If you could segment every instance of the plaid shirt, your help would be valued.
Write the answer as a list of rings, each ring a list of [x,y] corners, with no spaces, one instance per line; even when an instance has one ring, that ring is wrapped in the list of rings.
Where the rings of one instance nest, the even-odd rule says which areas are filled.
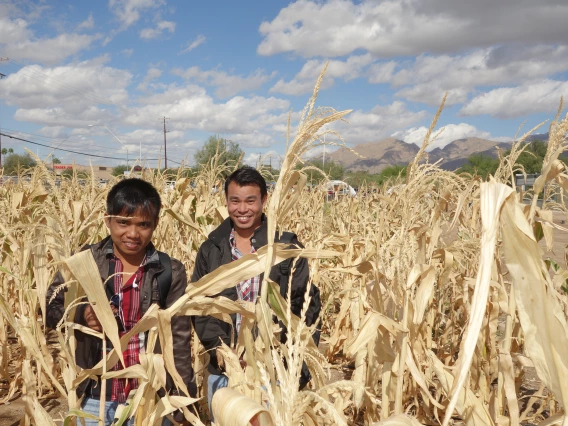
[[[249,301],[255,303],[259,293],[260,283],[260,276],[256,276],[241,282],[236,285],[237,294],[239,300]],[[229,239],[231,248],[232,260],[234,261],[244,256],[237,247],[236,242],[234,229],[232,229]],[[237,314],[236,321],[236,328],[238,334],[242,320],[242,319],[240,314]],[[250,253],[255,253],[256,251],[252,244]]]
[[[114,253],[111,248],[107,253],[110,262],[114,262],[114,273],[113,282],[115,295],[119,295],[119,316],[124,326],[124,332],[119,333],[121,337],[133,328],[141,318],[140,307],[140,286],[143,280],[145,266],[153,256],[152,252],[148,251],[137,271],[123,284],[124,275],[122,262]],[[136,335],[132,336],[125,351],[123,353],[126,368],[140,363],[139,354],[144,351],[145,343],[145,336],[143,332]],[[131,390],[138,388],[138,380],[134,378],[116,378],[112,380],[112,386],[111,401],[115,401],[121,403],[125,402]],[[122,370],[122,366],[119,362],[111,369],[114,371]]]

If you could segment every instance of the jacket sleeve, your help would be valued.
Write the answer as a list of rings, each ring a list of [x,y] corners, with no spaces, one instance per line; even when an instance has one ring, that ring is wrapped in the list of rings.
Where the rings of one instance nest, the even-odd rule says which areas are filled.
[[[191,351],[191,340],[192,330],[191,317],[187,316],[173,316],[171,322],[171,329],[173,341],[173,348],[175,365],[178,372],[182,378],[192,397],[197,396],[197,390],[193,375]],[[180,297],[184,295],[187,287],[187,277],[185,269],[182,263],[172,258],[172,281],[169,293],[166,299],[166,305],[169,309]]]
[[[65,294],[67,288],[58,291],[55,297],[52,296],[59,286],[65,282],[64,278],[60,271],[57,271],[54,280],[46,292],[46,326],[54,329],[63,317],[65,310]],[[81,325],[86,325],[86,321],[84,319],[84,312],[86,308],[86,304],[81,304],[76,308],[74,322]],[[86,250],[91,246],[86,245],[81,248],[80,252]]]
[[[46,294],[46,326],[50,328],[55,329],[57,325],[62,318],[64,313],[64,294],[67,289],[60,289],[54,297],[52,297],[59,286],[64,283],[63,275],[58,271],[55,276],[55,279],[49,287]]]
[[[231,326],[221,320],[210,316],[197,316],[195,319],[195,327],[197,335],[204,347],[208,351],[210,358],[210,364],[218,375],[220,371],[217,360],[215,348],[221,345],[221,341],[230,346],[230,336],[226,329]],[[210,266],[207,261],[206,248],[203,244],[199,250],[196,260],[194,270],[192,275],[191,282],[197,281],[210,272]]]

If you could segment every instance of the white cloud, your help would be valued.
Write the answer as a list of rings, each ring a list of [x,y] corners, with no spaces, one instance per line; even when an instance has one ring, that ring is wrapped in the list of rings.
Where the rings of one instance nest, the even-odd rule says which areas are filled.
[[[391,76],[390,81],[394,87],[406,86],[395,95],[414,101],[437,105],[445,92],[449,92],[447,104],[463,103],[476,87],[520,83],[568,71],[568,46],[550,46],[540,45],[530,47],[524,46],[501,46],[475,50],[466,54],[453,56],[445,55],[436,56],[424,55],[417,57],[411,66],[399,70]],[[376,75],[371,72],[370,82],[375,82]]]
[[[443,97],[447,93],[446,105],[452,105],[462,103],[466,101],[471,89],[467,88],[453,88],[451,89],[439,83],[427,84],[425,83],[405,88],[396,92],[395,96],[416,102],[423,102],[428,104],[437,106],[441,104]]]
[[[155,80],[161,76],[163,72],[158,68],[153,67],[149,68],[145,77],[142,82],[138,85],[138,89],[141,90],[146,90],[148,87],[149,83]]]
[[[187,132],[195,131],[220,134],[246,147],[260,148],[269,146],[282,139],[283,135],[273,130],[273,125],[286,123],[287,115],[290,105],[288,101],[275,98],[255,97],[246,98],[241,96],[236,96],[223,103],[216,103],[202,87],[189,84],[184,87],[170,86],[164,92],[140,98],[138,107],[134,106],[124,111],[122,118],[122,122],[127,125],[143,128],[155,128],[157,118],[165,116],[169,118],[167,129]]]
[[[529,83],[514,87],[508,87],[498,88],[476,96],[470,101],[462,107],[460,113],[464,115],[475,115],[488,114],[503,118],[508,118],[528,115],[539,112],[554,113],[558,108],[561,96],[568,97],[568,82],[563,81],[543,80],[542,81]]]
[[[93,29],[94,27],[94,19],[92,13],[90,13],[87,19],[79,24],[77,28],[77,30],[84,30]]]
[[[265,83],[275,76],[275,72],[270,75],[265,74],[264,70],[257,70],[245,77],[234,75],[230,75],[223,71],[213,70],[204,71],[198,67],[192,67],[186,70],[175,68],[172,71],[173,74],[181,77],[189,81],[193,81],[216,87],[215,93],[218,98],[226,98],[234,95],[240,92],[247,91],[253,91],[259,89]]]
[[[236,142],[245,147],[258,148],[269,147],[275,143],[275,139],[273,136],[258,130],[254,130],[250,133],[244,134],[237,134],[229,138],[235,142]]]
[[[121,52],[122,55],[128,58],[131,57],[134,51],[133,49],[123,49]]]
[[[386,62],[382,62],[376,63],[371,66],[369,70],[370,77],[369,78],[369,82],[374,84],[385,83],[390,82],[394,74],[394,72],[397,66],[397,62],[393,61]]]
[[[442,148],[455,140],[473,137],[497,141],[504,140],[504,138],[495,138],[488,132],[477,129],[476,127],[466,123],[450,124],[437,129],[432,136],[438,135],[426,150],[430,151],[436,148]],[[413,143],[421,147],[428,130],[428,128],[422,126],[394,132],[391,136],[409,143]]]
[[[327,61],[323,60],[308,60],[304,65],[299,73],[291,81],[287,82],[281,79],[270,89],[271,94],[275,92],[290,95],[299,95],[313,91],[317,79],[324,68]],[[342,78],[345,82],[354,79],[360,76],[362,71],[374,60],[369,53],[364,55],[356,55],[349,57],[346,61],[334,60],[329,61],[328,67],[322,83],[322,88],[332,87],[335,78]]]
[[[171,34],[175,32],[176,25],[175,22],[169,21],[158,21],[155,28],[145,28],[140,31],[140,37],[145,40],[155,39],[159,37],[166,31],[167,31]]]
[[[139,20],[141,11],[157,8],[165,4],[165,0],[109,0],[109,8],[117,17],[125,29]]]
[[[251,152],[243,158],[243,163],[253,167],[257,167],[261,164],[267,166],[272,165],[273,168],[279,169],[281,166],[281,155],[274,150],[270,150],[264,153],[259,153]]]
[[[330,125],[330,129],[336,130],[343,138],[347,144],[357,144],[377,141],[385,138],[398,130],[410,127],[423,119],[426,115],[425,111],[414,112],[409,110],[403,102],[396,101],[391,104],[386,106],[377,105],[368,112],[359,110],[349,114],[346,118],[349,123],[337,122]]]
[[[402,1],[388,0],[380,2],[370,1],[354,2],[346,0],[333,0],[325,3],[305,0],[299,0],[282,9],[272,21],[263,22],[258,29],[263,38],[257,49],[258,54],[267,55],[290,52],[306,57],[321,56],[334,57],[348,55],[359,50],[364,50],[383,58],[414,55],[426,52],[437,53],[447,53],[475,47],[487,47],[495,44],[518,43],[565,43],[565,23],[568,18],[568,4],[557,0],[545,0],[535,2],[512,0],[486,1],[481,4],[467,0],[410,0]]]
[[[206,37],[202,35],[199,35],[196,39],[188,43],[187,47],[180,52],[180,54],[186,53],[191,51],[206,41]]]
[[[130,73],[103,65],[109,57],[101,57],[94,60],[52,68],[48,68],[37,65],[25,66],[15,73],[9,75],[0,81],[0,95],[7,104],[18,107],[15,115],[15,119],[42,124],[49,126],[60,125],[71,127],[83,127],[97,119],[108,118],[115,114],[112,110],[115,104],[124,105],[128,100],[127,88],[132,78]]]
[[[39,38],[35,36],[33,31],[29,29],[29,22],[21,18],[11,19],[7,16],[0,16],[0,50],[3,56],[7,56],[15,60],[28,60],[50,64],[57,63],[70,56],[74,55],[90,46],[96,40],[101,37],[98,35],[88,35],[72,33],[63,33],[51,38]]]
[[[40,134],[50,138],[64,138],[68,136],[67,128],[63,126],[48,126],[40,128],[37,132]]]

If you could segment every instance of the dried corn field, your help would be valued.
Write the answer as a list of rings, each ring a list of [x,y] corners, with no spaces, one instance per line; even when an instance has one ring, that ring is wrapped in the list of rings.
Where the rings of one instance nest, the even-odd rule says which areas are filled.
[[[216,396],[214,408],[219,425],[247,424],[255,414],[260,424],[289,425],[433,425],[438,424],[501,425],[566,423],[563,409],[568,403],[568,343],[566,282],[568,275],[565,263],[547,263],[539,243],[552,247],[554,231],[553,210],[563,211],[563,190],[568,184],[568,173],[557,158],[566,146],[567,119],[553,121],[543,172],[532,192],[522,194],[513,188],[516,158],[522,137],[490,182],[448,172],[428,163],[426,148],[435,134],[431,132],[404,179],[386,188],[363,188],[357,197],[325,202],[325,192],[305,187],[305,177],[295,167],[306,152],[321,142],[323,125],[347,117],[348,112],[314,108],[315,94],[307,106],[295,136],[290,137],[279,180],[270,196],[266,213],[273,228],[296,232],[306,249],[288,250],[270,240],[265,248],[217,270],[188,288],[185,296],[167,311],[152,307],[131,333],[121,338],[100,286],[100,278],[89,251],[73,255],[79,248],[107,236],[103,221],[106,191],[93,180],[81,186],[75,178],[57,187],[50,172],[41,166],[31,171],[31,181],[0,186],[0,286],[0,402],[23,398],[26,410],[22,425],[80,424],[81,412],[73,389],[88,376],[119,374],[140,378],[140,388],[132,394],[119,422],[134,414],[136,425],[158,425],[162,417],[192,402],[178,375],[181,396],[157,396],[167,369],[176,380],[169,327],[172,315],[213,315],[227,320],[229,313],[240,312],[243,318],[236,354],[227,348],[223,352],[231,389]],[[162,192],[163,212],[154,238],[157,248],[181,260],[191,273],[198,247],[227,214],[222,193],[210,191],[221,182],[222,166],[214,162],[194,180],[178,179],[174,190],[166,192],[166,178],[158,174],[146,177]],[[248,277],[257,275],[283,259],[299,255],[309,259],[312,281],[322,291],[322,343],[318,349],[310,337],[312,331],[291,313],[273,282],[264,282],[262,294],[256,306],[208,297]],[[106,335],[115,347],[124,346],[131,334],[148,330],[148,349],[139,365],[117,373],[109,371],[122,355],[113,351],[91,371],[82,371],[75,365],[73,312],[84,295],[93,303]],[[66,318],[55,331],[44,328],[46,290],[59,268],[66,278]],[[194,365],[202,397],[206,357],[195,338]],[[64,397],[69,408],[63,415],[53,416],[44,406],[54,395]],[[305,360],[314,375],[310,387],[298,391],[300,368]],[[276,315],[288,328],[288,340],[281,344],[271,316]],[[541,387],[530,390],[525,386],[527,371],[535,370]],[[209,423],[206,413],[198,418],[185,408],[186,418],[196,425]],[[157,340],[162,343],[164,355],[152,353]],[[238,356],[243,353],[248,366],[243,371]]]

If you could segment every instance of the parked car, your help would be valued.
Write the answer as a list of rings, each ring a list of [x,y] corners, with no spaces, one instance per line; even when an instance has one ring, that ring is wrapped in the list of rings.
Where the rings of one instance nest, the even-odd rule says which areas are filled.
[[[343,197],[347,196],[351,197],[355,197],[357,193],[354,188],[350,186],[350,185],[343,181],[337,180],[332,180],[327,182],[325,187],[326,189],[326,200],[330,201],[329,200],[344,196]]]

